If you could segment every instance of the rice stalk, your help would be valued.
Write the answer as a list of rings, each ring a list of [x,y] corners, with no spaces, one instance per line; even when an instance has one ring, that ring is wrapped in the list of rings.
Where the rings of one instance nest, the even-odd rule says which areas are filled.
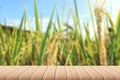
[[[103,31],[104,28],[105,30],[105,26],[103,26],[104,22],[103,21],[104,15],[104,11],[103,7],[96,7],[94,10],[96,18],[97,25],[98,31],[99,42],[100,52],[99,54],[100,58],[100,64],[103,65],[107,65],[107,57],[105,43],[105,39]]]
[[[26,16],[24,12],[20,25],[19,30],[18,30],[16,35],[17,35],[14,43],[13,50],[11,58],[11,65],[15,64],[14,63],[13,61],[16,55],[18,54],[20,46],[21,41],[20,40],[21,36],[20,38],[22,28],[23,26],[24,20]]]

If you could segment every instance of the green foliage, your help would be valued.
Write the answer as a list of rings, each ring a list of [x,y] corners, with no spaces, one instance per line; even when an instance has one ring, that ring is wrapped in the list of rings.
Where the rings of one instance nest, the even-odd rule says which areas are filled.
[[[52,25],[52,21],[54,13],[55,7],[56,6],[54,6],[50,20],[48,25],[47,30],[45,34],[45,36],[43,40],[41,48],[39,57],[38,58],[38,65],[41,65],[45,55],[45,51],[47,43],[47,40],[49,36]]]

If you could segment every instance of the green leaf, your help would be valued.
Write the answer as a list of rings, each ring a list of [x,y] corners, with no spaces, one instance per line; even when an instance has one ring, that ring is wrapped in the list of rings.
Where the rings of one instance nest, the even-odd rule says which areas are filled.
[[[59,31],[61,31],[61,28],[60,21],[58,13],[57,14],[57,19]]]
[[[35,16],[36,27],[36,31],[41,32],[41,29],[39,20],[38,9],[37,5],[36,0],[34,0],[34,4]]]
[[[38,59],[38,65],[42,65],[42,63],[44,59],[46,47],[47,40],[50,33],[50,31],[52,27],[52,21],[54,13],[55,7],[56,6],[54,6],[51,17],[50,18],[49,24],[48,25],[47,30],[45,34],[45,36],[43,40],[42,45],[40,51],[40,53]]]

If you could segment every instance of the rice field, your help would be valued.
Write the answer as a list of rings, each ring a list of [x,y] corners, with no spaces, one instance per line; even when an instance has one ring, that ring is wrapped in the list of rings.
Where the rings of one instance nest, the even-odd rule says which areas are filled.
[[[36,32],[31,29],[28,33],[22,29],[26,27],[26,23],[28,23],[29,27],[31,27],[31,24],[29,18],[27,14],[27,10],[25,9],[19,26],[19,30],[14,28],[12,32],[11,33],[9,29],[4,29],[0,26],[0,65],[71,65],[69,66],[78,65],[120,65],[120,10],[118,11],[118,15],[116,15],[116,21],[114,24],[112,17],[109,13],[105,11],[104,7],[102,5],[98,5],[94,7],[94,9],[91,7],[90,0],[88,0],[89,13],[91,17],[92,25],[92,27],[94,31],[94,39],[91,39],[90,34],[91,33],[89,29],[90,25],[89,20],[88,22],[85,18],[82,25],[81,25],[79,14],[80,14],[78,10],[77,4],[77,0],[74,0],[74,7],[73,11],[70,12],[74,24],[72,25],[71,25],[67,22],[62,22],[60,19],[59,15],[57,14],[55,5],[54,5],[49,22],[46,32],[42,31],[41,21],[39,20],[37,4],[36,0],[34,0],[34,8],[35,18],[36,28]],[[57,15],[57,20],[56,24],[53,20],[53,17]],[[84,26],[86,36],[83,36],[82,29]],[[63,7],[63,14],[64,12],[64,8],[66,7]]]

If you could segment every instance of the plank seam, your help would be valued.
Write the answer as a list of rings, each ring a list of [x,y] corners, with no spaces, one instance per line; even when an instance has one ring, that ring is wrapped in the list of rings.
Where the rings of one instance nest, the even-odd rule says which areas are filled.
[[[115,76],[111,73],[105,70],[101,67],[98,67],[102,69],[100,70],[103,70],[107,72],[115,77],[115,80],[116,80],[116,76]]]
[[[8,75],[5,75],[5,80],[6,80],[7,76],[11,74],[10,72]],[[12,66],[11,68],[8,70],[12,70]],[[14,69],[16,70],[18,69]],[[16,72],[18,71],[14,71]]]
[[[104,76],[97,71],[92,67],[90,67],[100,75],[103,77],[103,80],[104,80],[104,78]]]
[[[19,80],[19,77],[27,71],[29,71],[29,70],[31,67],[24,72],[18,76],[18,80]],[[35,72],[37,70],[36,68]],[[32,75],[34,73],[33,71]],[[30,78],[31,80],[31,77]]]
[[[89,74],[90,78],[90,80],[92,80],[92,77],[86,69],[82,66],[83,69]]]
[[[102,80],[105,80],[105,77],[102,73],[102,72],[97,71],[98,69],[97,70],[94,68],[96,71],[102,75],[104,79]],[[100,70],[100,67],[96,67],[99,68]],[[102,68],[102,70],[103,70],[103,69]]]
[[[77,71],[76,70],[75,66],[73,66],[73,68],[75,71],[78,77],[78,80],[79,80],[79,75]]]
[[[67,72],[65,66],[64,67],[66,76],[66,80],[67,80]]]
[[[103,76],[102,74],[102,73],[97,71],[94,67],[93,69],[95,70],[104,77],[103,78],[103,80],[105,80],[104,74]]]
[[[78,72],[76,68],[78,67],[74,66],[74,68],[78,76],[78,80],[80,80]]]
[[[56,70],[57,72],[57,65],[55,68],[54,79],[55,80]]]
[[[43,80],[44,79],[44,75],[48,69],[49,66],[47,66],[47,67],[43,74],[42,79]]]
[[[19,80],[19,77],[22,73],[21,74],[17,76],[17,80]],[[24,71],[23,72],[23,73],[29,69],[31,67],[27,67],[29,68]]]
[[[25,69],[26,70],[22,72],[24,72],[29,68],[31,67],[29,67]],[[18,80],[19,74],[17,77],[17,80]],[[14,74],[16,72],[15,70]],[[8,77],[10,75],[9,73]],[[22,68],[22,67],[21,66],[21,68]],[[22,73],[21,72],[21,74],[22,74]],[[6,76],[6,78],[7,78],[7,77]]]
[[[31,80],[32,76],[39,68],[39,67],[35,70],[36,71],[32,73],[30,77],[30,80]],[[40,66],[40,68],[41,68],[41,67]]]

